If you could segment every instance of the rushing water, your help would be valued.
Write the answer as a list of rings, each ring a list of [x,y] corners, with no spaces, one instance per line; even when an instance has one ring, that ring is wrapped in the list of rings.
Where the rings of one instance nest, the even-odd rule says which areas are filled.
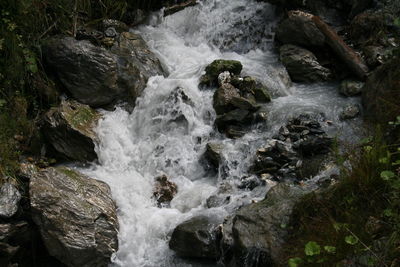
[[[303,112],[324,113],[327,119],[333,121],[333,125],[326,129],[333,135],[338,134],[345,140],[351,140],[356,134],[357,122],[340,123],[337,118],[341,107],[357,99],[346,99],[339,96],[335,84],[318,84],[310,86],[289,86],[285,79],[285,71],[279,64],[272,45],[272,31],[276,20],[273,7],[267,4],[245,0],[203,0],[198,5],[163,19],[155,14],[148,26],[143,26],[137,29],[170,73],[168,77],[153,76],[131,115],[122,109],[104,113],[104,119],[100,121],[97,131],[100,139],[97,149],[99,164],[83,170],[86,174],[109,183],[118,207],[118,214],[120,225],[119,241],[120,247],[113,260],[115,266],[198,266],[176,258],[168,246],[169,236],[176,225],[197,214],[210,214],[223,217],[238,206],[248,203],[253,199],[263,197],[270,186],[259,187],[251,192],[235,187],[241,177],[245,176],[257,149],[283,125],[289,117]],[[271,103],[264,105],[270,115],[266,123],[255,125],[249,133],[237,140],[226,139],[213,128],[215,113],[212,106],[213,91],[198,90],[198,81],[206,65],[219,58],[240,60],[244,66],[243,74],[257,77],[271,89],[276,97]],[[178,191],[169,208],[158,208],[152,196],[154,177],[163,173],[178,185]],[[211,141],[216,141],[224,144],[224,156],[226,160],[219,173],[214,173],[205,167],[203,156],[206,144]],[[231,203],[223,207],[207,209],[205,203],[208,197],[216,192],[222,183],[232,186]],[[180,86],[192,101],[186,101],[172,93]]]

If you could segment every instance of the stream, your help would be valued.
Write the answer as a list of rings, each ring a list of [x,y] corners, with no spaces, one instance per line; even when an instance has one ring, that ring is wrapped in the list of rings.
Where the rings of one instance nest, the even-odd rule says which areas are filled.
[[[236,186],[242,177],[247,175],[257,149],[273,136],[288,119],[301,113],[324,114],[325,119],[333,123],[322,125],[328,134],[344,142],[354,142],[360,134],[361,121],[353,120],[342,122],[337,117],[344,106],[359,102],[359,98],[345,98],[339,95],[336,82],[307,85],[289,84],[286,71],[279,63],[279,57],[273,45],[273,30],[279,18],[275,14],[275,8],[269,4],[246,0],[203,0],[198,5],[164,18],[159,14],[154,14],[148,24],[131,30],[141,34],[153,52],[158,56],[170,76],[166,77],[157,76],[150,78],[146,89],[138,100],[132,114],[118,107],[115,111],[102,111],[104,117],[99,123],[97,130],[100,141],[96,149],[100,162],[81,171],[109,184],[118,207],[118,214],[120,226],[119,239],[119,251],[113,256],[113,266],[155,267],[160,266],[216,266],[212,264],[191,262],[177,258],[168,245],[170,234],[178,224],[194,216],[201,214],[224,217],[241,206],[263,198],[274,182],[267,183],[252,190],[240,189]],[[213,126],[216,115],[212,105],[213,90],[198,89],[199,79],[207,65],[219,58],[239,60],[243,65],[242,75],[255,76],[270,89],[273,96],[272,102],[265,104],[263,108],[269,112],[267,122],[255,124],[246,135],[238,139],[228,139]],[[153,198],[154,178],[165,173],[179,188],[169,207],[159,208]],[[204,160],[205,145],[211,141],[223,144],[224,162],[217,172],[210,170]],[[222,188],[231,187],[230,202],[220,207],[207,208],[206,200]],[[179,86],[191,100],[186,101],[174,93]]]

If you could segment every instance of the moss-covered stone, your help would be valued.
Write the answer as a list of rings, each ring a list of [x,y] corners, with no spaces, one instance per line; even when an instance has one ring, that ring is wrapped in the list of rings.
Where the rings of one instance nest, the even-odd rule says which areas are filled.
[[[252,91],[257,102],[261,102],[264,103],[269,102],[271,101],[271,97],[266,87],[260,86],[262,87],[257,87],[252,90]]]
[[[241,72],[243,67],[241,63],[239,61],[233,60],[229,60],[217,59],[219,60],[214,60],[211,64],[206,67],[205,70],[206,74],[201,77],[200,82],[200,86],[214,86],[218,84],[218,75],[223,72],[225,71],[229,71],[232,75],[239,75]]]
[[[93,109],[86,105],[81,104],[75,101],[67,100],[68,101],[62,101],[61,106],[50,109],[50,111],[45,114],[42,131],[46,138],[53,147],[57,154],[52,156],[59,158],[64,158],[81,161],[90,161],[95,160],[97,156],[94,150],[98,138],[94,130],[101,115]]]

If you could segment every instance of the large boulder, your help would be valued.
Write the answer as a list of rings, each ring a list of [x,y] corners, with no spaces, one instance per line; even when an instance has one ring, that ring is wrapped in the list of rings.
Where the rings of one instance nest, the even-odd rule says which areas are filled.
[[[313,15],[311,14],[300,11],[290,11],[288,14],[288,18],[282,21],[278,26],[276,33],[276,38],[284,44],[291,44],[303,46],[323,46],[325,43],[325,37],[320,31],[312,20]]]
[[[55,73],[65,88],[78,100],[82,103],[95,107],[106,106],[114,103],[118,101],[125,101],[133,105],[137,96],[139,96],[145,87],[149,77],[156,75],[161,75],[165,74],[158,59],[148,48],[145,42],[139,35],[128,32],[124,32],[119,35],[118,39],[111,48],[110,50],[93,44],[86,40],[77,40],[71,37],[57,37],[53,38],[46,43],[43,48],[45,59],[47,64]]]
[[[206,216],[197,216],[182,223],[175,228],[173,232],[168,246],[177,253],[180,257],[199,258],[217,260],[219,256],[219,251],[217,238],[218,234],[218,226],[221,222],[219,219]]]
[[[59,155],[65,158],[80,161],[92,161],[98,158],[94,150],[97,139],[94,129],[100,117],[100,114],[88,106],[84,105],[72,100],[63,100],[59,107],[52,108],[44,115],[44,123],[42,131],[47,140]]]
[[[293,81],[300,82],[304,82],[308,83],[317,82],[329,80],[332,74],[330,70],[322,66],[318,61],[315,55],[310,51],[294,45],[283,45],[280,49],[280,58],[283,64],[287,69]]]
[[[361,94],[364,83],[359,81],[351,80],[343,80],[339,88],[339,93],[345,96],[352,97],[350,96],[355,96],[359,94]]]
[[[118,231],[119,227],[116,212],[116,207],[111,197],[110,187],[103,182],[90,178],[68,168],[60,167],[56,168],[48,168],[34,174],[30,179],[30,200],[33,220],[38,227],[42,238],[49,254],[69,266],[107,266],[111,256],[118,248]]]
[[[232,241],[235,266],[253,267],[276,266],[280,261],[280,255],[283,246],[288,236],[288,232],[286,227],[289,223],[293,210],[295,204],[301,196],[308,192],[298,186],[292,186],[282,183],[272,188],[267,194],[266,198],[260,202],[248,205],[243,207],[238,211],[233,219],[232,233],[233,243]]]
[[[208,143],[207,142],[205,155],[208,160],[214,167],[218,167],[220,164],[222,160],[223,156],[222,157],[222,152],[224,148],[223,144],[217,143]]]
[[[21,195],[17,188],[13,185],[9,183],[5,183],[1,186],[0,191],[0,218],[9,218],[15,215],[18,210],[19,202],[21,199]]]

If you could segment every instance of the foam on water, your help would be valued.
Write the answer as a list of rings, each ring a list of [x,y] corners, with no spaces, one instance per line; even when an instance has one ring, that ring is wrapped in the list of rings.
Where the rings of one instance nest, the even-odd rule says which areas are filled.
[[[257,149],[291,116],[304,112],[322,113],[336,125],[332,132],[343,131],[343,138],[350,138],[354,135],[349,126],[338,121],[337,116],[341,106],[358,100],[341,98],[336,91],[335,85],[322,84],[310,86],[294,86],[289,89],[284,79],[285,71],[279,64],[271,45],[273,27],[275,23],[274,8],[268,4],[244,0],[203,0],[196,7],[192,7],[161,20],[156,14],[150,24],[137,29],[171,75],[167,77],[151,77],[132,114],[120,109],[110,112],[103,111],[104,115],[97,128],[100,142],[96,149],[100,163],[82,171],[109,184],[118,207],[118,216],[120,224],[119,249],[112,262],[117,266],[197,266],[176,258],[168,246],[169,236],[176,225],[193,216],[200,214],[210,214],[223,217],[238,206],[248,203],[254,198],[263,197],[269,186],[250,191],[234,189],[231,203],[225,207],[206,209],[205,200],[216,191],[221,182],[235,185],[240,177],[245,176]],[[280,97],[265,106],[270,115],[266,124],[255,126],[253,130],[240,139],[230,140],[223,137],[214,128],[215,113],[212,106],[212,91],[200,91],[197,84],[206,65],[219,58],[240,60],[244,66],[244,73],[259,78]],[[154,177],[164,173],[178,185],[178,191],[169,208],[158,208],[152,197]],[[216,174],[210,171],[201,163],[206,144],[211,141],[224,143],[224,154],[227,161],[223,170]],[[180,86],[191,101],[186,100],[176,93]]]

